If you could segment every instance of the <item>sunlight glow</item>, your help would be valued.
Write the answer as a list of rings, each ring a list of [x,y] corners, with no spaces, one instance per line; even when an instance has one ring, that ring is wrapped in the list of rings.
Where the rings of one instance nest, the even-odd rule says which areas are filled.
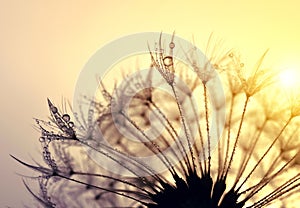
[[[280,73],[279,78],[282,85],[287,88],[296,88],[300,87],[300,80],[299,82],[300,75],[300,71],[295,69],[287,69]]]

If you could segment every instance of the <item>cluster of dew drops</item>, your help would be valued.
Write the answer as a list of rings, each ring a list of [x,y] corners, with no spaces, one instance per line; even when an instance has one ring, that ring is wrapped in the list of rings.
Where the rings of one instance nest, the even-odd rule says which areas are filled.
[[[53,170],[57,170],[57,166],[55,161],[52,157],[51,159],[51,154],[49,149],[49,145],[51,141],[58,140],[73,139],[75,138],[74,123],[72,122],[69,114],[66,114],[60,115],[57,108],[52,104],[50,100],[48,100],[48,103],[55,126],[50,122],[52,121],[47,122],[36,119],[36,122],[38,126],[41,131],[41,136],[39,139],[43,149],[43,156],[44,160]],[[47,126],[53,128],[51,129],[58,128],[61,130],[61,133],[54,133],[54,131],[50,131],[45,129],[41,123],[41,122]]]

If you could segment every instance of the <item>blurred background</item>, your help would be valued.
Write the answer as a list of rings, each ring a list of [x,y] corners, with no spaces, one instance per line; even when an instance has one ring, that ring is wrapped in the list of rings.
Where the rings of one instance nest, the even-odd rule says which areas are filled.
[[[128,34],[150,31],[160,31],[171,33],[175,30],[177,35],[189,40],[195,39],[195,43],[200,47],[205,46],[211,33],[223,40],[227,48],[236,48],[241,53],[246,65],[251,67],[266,49],[270,49],[265,61],[265,65],[281,69],[300,69],[300,17],[298,1],[294,0],[280,1],[261,1],[255,0],[250,3],[235,0],[219,1],[185,1],[185,3],[167,0],[163,1],[152,0],[150,3],[136,0],[120,1],[91,1],[87,2],[55,1],[44,2],[31,0],[25,1],[9,1],[1,0],[0,5],[0,90],[1,95],[0,110],[0,128],[1,132],[0,141],[0,163],[1,167],[0,176],[0,207],[22,207],[24,203],[30,205],[33,198],[26,190],[18,173],[28,175],[33,173],[10,158],[9,153],[30,163],[33,158],[40,158],[39,152],[40,146],[38,141],[39,133],[33,128],[34,122],[33,117],[46,119],[48,115],[46,97],[51,99],[59,106],[63,97],[72,101],[74,86],[81,70],[90,57],[103,45],[115,39]]]

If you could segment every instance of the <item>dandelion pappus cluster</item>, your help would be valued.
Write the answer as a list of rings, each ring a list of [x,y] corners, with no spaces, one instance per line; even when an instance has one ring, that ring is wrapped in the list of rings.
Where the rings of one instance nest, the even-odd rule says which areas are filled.
[[[145,76],[140,75],[134,76],[122,77],[122,81],[111,90],[101,83],[102,101],[87,100],[88,112],[78,112],[73,123],[69,114],[61,114],[53,103],[48,100],[52,121],[40,126],[42,147],[47,147],[44,159],[47,166],[27,164],[14,157],[18,162],[40,173],[41,194],[35,194],[26,186],[43,207],[134,207],[163,208],[167,207],[184,208],[240,208],[245,207],[252,208],[272,206],[281,207],[293,207],[297,198],[300,184],[299,163],[299,148],[294,146],[293,142],[299,135],[297,125],[298,109],[296,105],[291,109],[291,114],[287,116],[288,107],[274,105],[272,101],[264,103],[264,99],[271,99],[266,92],[273,89],[275,72],[261,71],[260,67],[265,55],[258,61],[257,66],[248,73],[244,73],[244,64],[231,51],[206,59],[200,59],[197,50],[185,51],[187,65],[175,64],[176,58],[173,51],[178,45],[174,33],[168,45],[169,53],[166,55],[162,42],[163,35],[160,34],[158,47],[154,52],[150,50],[151,68]],[[219,75],[226,92],[226,103],[214,96],[218,94],[209,88],[215,84]],[[158,75],[163,78],[161,85],[167,84],[169,96],[161,89],[153,87],[154,79]],[[222,120],[221,110],[226,108],[226,120]],[[106,166],[116,164],[120,169],[116,170]],[[155,158],[155,164],[150,160],[142,160],[142,158]],[[163,171],[158,171],[157,166],[164,167]],[[107,165],[105,158],[112,162]],[[189,83],[184,85],[179,79]],[[95,162],[96,154],[100,158]],[[214,65],[219,71],[215,72]],[[191,101],[195,96],[196,102]],[[49,149],[50,144],[54,150]]]

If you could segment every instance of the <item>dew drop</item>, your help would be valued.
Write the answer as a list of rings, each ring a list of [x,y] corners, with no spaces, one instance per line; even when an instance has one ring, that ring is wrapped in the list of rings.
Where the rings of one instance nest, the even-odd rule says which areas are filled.
[[[174,42],[170,42],[169,45],[170,49],[173,49],[175,47],[175,43]]]
[[[67,132],[68,127],[67,129],[67,125],[66,127],[65,125],[61,127],[61,130],[65,132],[66,130]]]
[[[65,122],[69,122],[70,120],[70,116],[68,114],[64,114],[62,117],[62,118]]]
[[[58,109],[54,106],[51,107],[51,112],[55,114],[58,112]]]
[[[163,58],[163,62],[165,66],[169,67],[169,66],[173,65],[173,58],[171,56],[167,56]]]
[[[49,137],[47,137],[46,142],[49,143],[51,142],[51,138]]]
[[[68,123],[69,127],[72,127],[70,128],[74,127],[74,123],[73,122],[70,122]]]
[[[41,142],[45,142],[45,138],[44,137],[40,137],[39,140]]]
[[[58,126],[61,127],[65,126],[64,125],[64,123],[62,122],[58,122]]]
[[[194,156],[192,156],[192,161],[196,161],[196,157]]]
[[[233,57],[233,53],[229,53],[229,55],[228,56],[232,58]]]

